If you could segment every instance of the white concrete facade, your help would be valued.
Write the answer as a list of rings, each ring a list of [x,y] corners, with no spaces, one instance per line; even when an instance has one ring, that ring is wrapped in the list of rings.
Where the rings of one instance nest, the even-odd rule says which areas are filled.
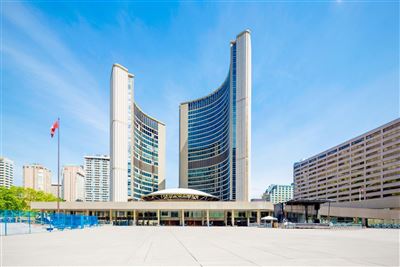
[[[180,111],[179,122],[180,127],[179,132],[179,136],[180,140],[179,145],[179,187],[184,188],[188,188],[188,105],[186,104],[181,104],[180,106],[179,113]]]
[[[128,198],[128,167],[127,163],[128,155],[128,94],[129,74],[127,69],[115,63],[112,68],[110,89],[111,87],[110,97],[111,95],[110,107],[110,167],[111,171],[110,192],[111,200],[117,202],[126,202]]]
[[[5,157],[0,157],[0,186],[5,186],[3,187],[9,188],[13,185],[14,175],[14,165],[13,161]]]
[[[249,196],[251,173],[251,101],[252,85],[251,52],[251,46],[250,31],[246,30],[238,35],[236,41],[236,60],[237,64],[236,75],[236,142],[236,201],[249,201],[250,195]]]
[[[158,164],[158,190],[162,190],[166,188],[166,179],[165,181],[166,173],[166,127],[163,123],[158,123],[158,134],[159,138],[158,140],[159,144],[158,157],[159,166]]]
[[[166,188],[165,187],[165,169],[166,163],[165,159],[166,149],[166,128],[165,124],[144,113],[136,103],[134,99],[134,75],[129,73],[128,69],[118,64],[114,64],[112,68],[110,87],[111,91],[110,120],[110,134],[111,183],[111,201],[116,202],[127,202],[128,199],[139,200],[143,195]]]

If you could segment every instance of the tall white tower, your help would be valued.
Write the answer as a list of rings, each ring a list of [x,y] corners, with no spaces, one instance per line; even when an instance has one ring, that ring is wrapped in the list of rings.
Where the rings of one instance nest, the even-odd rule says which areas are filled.
[[[128,198],[128,167],[127,163],[129,146],[128,141],[128,112],[129,108],[128,97],[128,90],[131,90],[133,96],[133,75],[129,73],[127,69],[118,64],[114,64],[112,68],[111,80],[110,89],[111,87],[110,116],[110,165],[111,167],[110,200],[114,202],[127,202]]]
[[[250,32],[249,30],[245,30],[237,36],[236,43],[236,99],[233,99],[236,107],[236,123],[232,125],[234,129],[236,137],[236,186],[236,201],[248,201],[250,200],[251,168],[251,105],[252,83],[251,43]]]

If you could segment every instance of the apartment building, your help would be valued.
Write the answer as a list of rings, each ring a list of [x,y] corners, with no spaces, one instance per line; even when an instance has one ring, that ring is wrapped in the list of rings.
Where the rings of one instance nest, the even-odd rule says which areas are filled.
[[[294,194],[294,199],[331,199],[338,202],[346,202],[367,200],[400,196],[400,119],[396,119],[388,123],[318,154],[305,160],[295,163],[293,172],[295,185]]]

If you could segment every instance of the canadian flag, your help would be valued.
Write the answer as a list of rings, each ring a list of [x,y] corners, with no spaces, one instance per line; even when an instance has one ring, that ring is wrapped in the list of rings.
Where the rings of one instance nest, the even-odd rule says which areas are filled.
[[[57,128],[59,128],[59,124],[58,120],[56,120],[51,127],[50,130],[51,137],[53,137]]]

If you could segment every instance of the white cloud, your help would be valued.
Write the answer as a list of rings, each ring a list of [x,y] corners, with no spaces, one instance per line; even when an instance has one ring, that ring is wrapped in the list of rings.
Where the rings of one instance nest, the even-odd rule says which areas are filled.
[[[51,101],[48,105],[56,106],[72,116],[79,119],[83,123],[87,124],[105,133],[108,133],[108,125],[104,123],[104,118],[109,118],[103,104],[109,103],[103,99],[99,93],[99,86],[91,74],[84,68],[85,64],[77,59],[75,55],[66,47],[56,34],[47,26],[49,22],[44,20],[36,10],[29,8],[17,3],[6,4],[2,14],[6,22],[10,23],[10,27],[14,27],[24,35],[29,37],[39,49],[37,51],[32,48],[31,43],[22,42],[13,37],[12,33],[7,34],[7,27],[5,34],[7,37],[4,41],[2,49],[2,53],[10,57],[13,65],[6,67],[20,72],[27,77],[31,77],[29,83],[36,82],[37,88],[44,97]],[[27,83],[27,87],[32,85]]]

